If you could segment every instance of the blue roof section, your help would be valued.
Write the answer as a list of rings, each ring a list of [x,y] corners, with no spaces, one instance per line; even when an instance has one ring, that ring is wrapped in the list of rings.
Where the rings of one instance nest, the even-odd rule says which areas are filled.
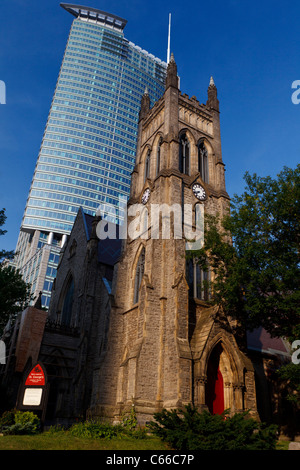
[[[103,281],[106,288],[109,294],[111,294],[112,290],[112,282],[104,277],[103,276]]]
[[[110,233],[116,233],[116,239],[110,238],[103,239],[99,239],[98,244],[98,258],[99,262],[110,266],[114,266],[118,260],[120,256],[121,252],[122,240],[118,238],[119,230],[119,226],[108,222],[113,226],[115,230]],[[82,208],[80,208],[83,218],[86,233],[87,237],[87,241],[90,240],[92,229],[92,225],[94,217],[90,215],[85,213]]]
[[[110,239],[107,239],[103,240],[99,240],[98,247],[98,256],[99,262],[110,265],[110,266],[114,266],[120,257],[121,251],[122,240],[117,239],[115,240]]]
[[[82,207],[81,206],[79,210],[81,211],[84,223],[87,240],[88,241],[89,241],[91,232],[92,225],[92,221],[93,217],[91,216],[89,216],[89,219],[87,219],[88,215],[87,213],[86,215]]]

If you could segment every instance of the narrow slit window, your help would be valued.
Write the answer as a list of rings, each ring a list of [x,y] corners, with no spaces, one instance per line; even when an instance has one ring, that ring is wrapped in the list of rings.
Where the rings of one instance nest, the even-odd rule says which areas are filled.
[[[150,177],[150,150],[149,150],[146,157],[145,166],[145,179],[143,180],[147,181],[145,180]]]
[[[209,182],[208,167],[208,153],[206,148],[203,142],[200,142],[198,146],[198,170],[203,181],[207,183]]]
[[[68,284],[65,293],[62,310],[61,323],[65,325],[66,326],[70,326],[71,322],[72,312],[73,303],[74,291],[74,281],[72,277],[68,280]]]
[[[160,170],[161,156],[161,148],[162,140],[161,138],[158,144],[157,153],[157,160],[156,171],[156,175],[158,175]]]
[[[134,292],[134,304],[138,302],[139,300],[139,294],[142,278],[144,273],[145,257],[145,250],[144,247],[140,255],[137,263],[135,275]]]
[[[189,174],[189,159],[190,153],[189,142],[185,134],[182,134],[180,138],[179,145],[179,168],[180,172],[185,174]]]

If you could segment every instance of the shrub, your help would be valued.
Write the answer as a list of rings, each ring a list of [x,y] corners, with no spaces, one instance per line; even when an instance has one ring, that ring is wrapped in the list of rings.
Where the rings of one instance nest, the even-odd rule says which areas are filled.
[[[60,424],[57,424],[50,426],[48,430],[47,431],[48,434],[53,435],[60,433],[63,434],[66,432],[66,428],[62,425]]]
[[[135,430],[135,429],[137,425],[137,419],[136,412],[134,406],[133,404],[129,413],[123,413],[122,418],[121,424],[126,430],[131,431]]]
[[[15,414],[15,423],[24,426],[31,428],[33,433],[39,432],[40,428],[40,420],[36,414],[32,412],[28,411],[23,412],[18,410]]]
[[[11,410],[13,411],[4,412],[1,418],[1,429],[4,434],[37,434],[40,430],[40,420],[36,414],[32,412],[28,411],[23,412],[16,410]]]
[[[155,423],[152,421],[149,425],[150,430],[164,441],[169,443],[174,449],[183,451],[192,450],[274,450],[276,445],[276,426],[266,426],[249,417],[247,412],[242,413],[238,413],[231,417],[226,416],[227,412],[222,415],[212,415],[206,411],[199,413],[197,409],[188,404],[184,410],[174,410],[168,411],[164,409],[162,412],[154,414]]]
[[[38,433],[35,431],[30,423],[26,423],[22,424],[20,423],[16,423],[11,426],[7,427],[3,430],[3,434],[8,435],[30,435]]]
[[[5,411],[2,415],[0,419],[0,428],[1,430],[6,427],[11,426],[14,424],[15,424],[15,416],[16,410],[12,410],[8,411]]]
[[[123,430],[124,435],[130,437],[128,438],[140,439],[146,439],[147,437],[147,428],[139,426],[135,427],[137,428],[131,429],[127,429]]]
[[[74,436],[84,438],[99,438],[106,439],[119,438],[125,439],[129,438],[140,439],[145,439],[147,436],[147,429],[137,426],[137,419],[134,407],[132,407],[130,413],[124,413],[120,424],[115,425],[106,422],[94,420],[90,420],[78,423],[72,425],[68,432]]]
[[[77,437],[86,438],[99,438],[110,439],[118,436],[121,430],[121,426],[117,425],[112,425],[112,424],[94,421],[86,421],[86,422],[74,424],[69,430],[70,434]]]

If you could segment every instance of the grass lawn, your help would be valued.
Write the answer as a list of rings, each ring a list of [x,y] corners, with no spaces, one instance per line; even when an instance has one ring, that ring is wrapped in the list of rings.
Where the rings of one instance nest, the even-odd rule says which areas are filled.
[[[50,433],[44,432],[44,433],[32,436],[28,435],[12,435],[0,436],[0,451],[3,450],[166,450],[167,448],[165,444],[161,442],[161,440],[155,437],[148,437],[144,439],[126,438],[99,439],[85,438],[81,438],[72,436],[68,433],[64,432]]]
[[[286,440],[278,440],[276,446],[276,450],[288,450],[289,445],[290,441]]]
[[[145,439],[125,438],[100,439],[84,438],[75,437],[66,432],[61,432],[51,433],[45,432],[34,436],[26,435],[14,435],[0,436],[0,451],[3,450],[114,450],[118,451],[127,450],[148,450],[152,451],[161,450],[167,450],[168,448],[161,440],[153,436],[149,436]],[[277,450],[288,450],[289,441],[277,441]]]

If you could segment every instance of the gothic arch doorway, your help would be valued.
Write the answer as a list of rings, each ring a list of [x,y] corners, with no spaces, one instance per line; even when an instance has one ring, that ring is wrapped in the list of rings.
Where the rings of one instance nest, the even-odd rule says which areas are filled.
[[[221,373],[220,359],[222,352],[222,348],[219,344],[213,351],[210,356],[207,367],[207,380],[205,390],[205,399],[207,407],[211,414],[222,414],[224,411],[224,380],[222,372]]]

